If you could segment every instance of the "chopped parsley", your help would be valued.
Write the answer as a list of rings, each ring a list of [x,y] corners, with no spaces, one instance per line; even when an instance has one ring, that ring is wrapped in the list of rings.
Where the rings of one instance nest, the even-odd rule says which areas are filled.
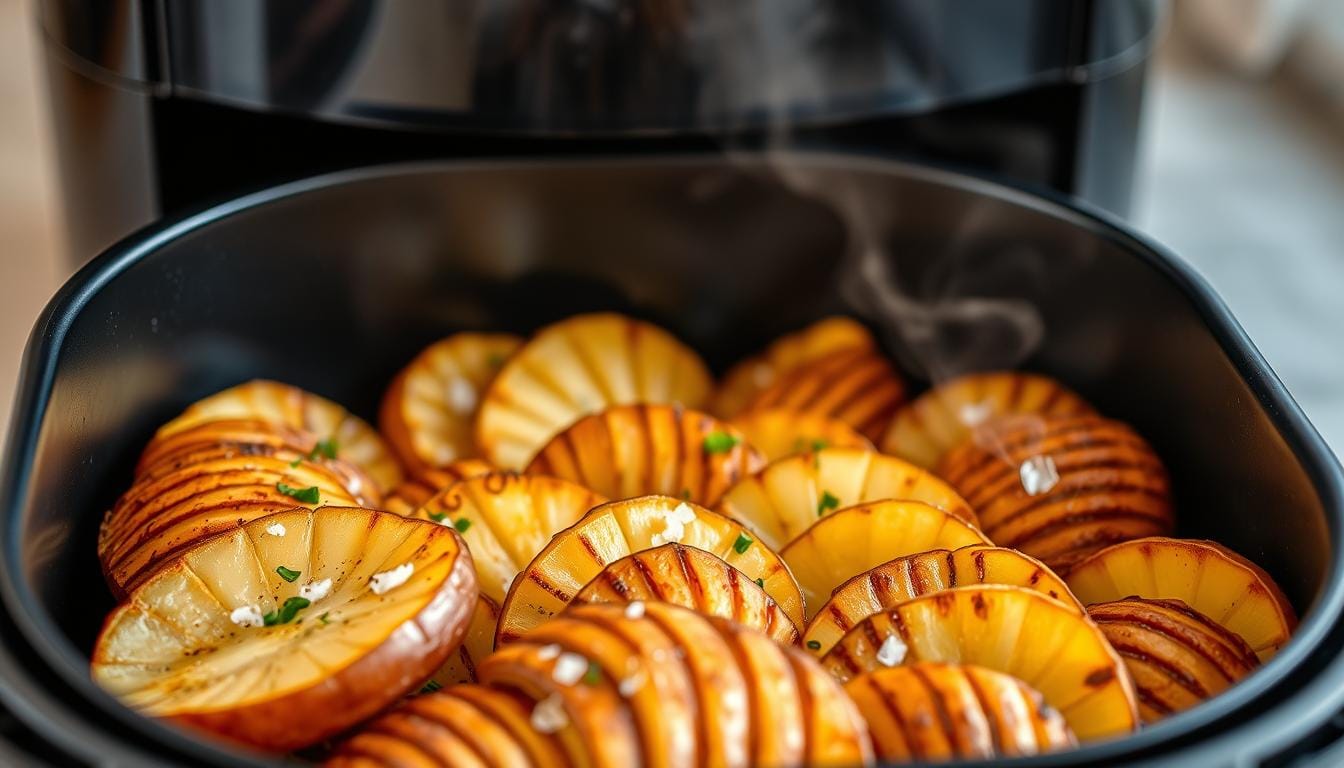
[[[824,490],[822,496],[817,505],[817,513],[818,517],[822,516],[828,511],[837,509],[840,502],[839,498],[834,495],[828,490]]]
[[[315,504],[319,503],[320,497],[320,489],[316,486],[311,486],[307,488],[298,488],[290,486],[283,482],[277,482],[276,487],[277,491],[298,501],[307,504]]]
[[[690,488],[683,488],[680,495],[681,499],[686,501],[690,501],[692,496]]]
[[[585,684],[590,686],[597,685],[601,679],[601,667],[595,662],[589,661],[587,670],[585,672],[582,679]]]
[[[442,688],[442,685],[436,681],[430,680],[424,684],[418,693],[424,694],[436,692]]]
[[[430,512],[432,513],[427,513],[429,518],[435,522],[442,522],[446,518],[447,514],[446,512]]]
[[[464,533],[471,527],[472,521],[467,518],[459,518],[454,522],[453,527],[460,533]]]
[[[297,468],[301,464],[303,460],[302,456],[295,458],[292,462],[288,463],[291,468]]]
[[[756,578],[755,581],[758,587],[764,588],[764,583],[763,578]]]
[[[808,451],[814,453],[829,447],[829,443],[825,440],[820,438],[814,438],[810,440],[800,436],[794,441],[793,448],[794,452],[801,452]]]
[[[740,438],[726,432],[719,431],[708,434],[703,441],[703,449],[706,454],[716,454],[729,451],[740,443]]]
[[[821,646],[821,642],[814,640],[810,640],[806,642],[806,647],[811,650],[820,650]]]
[[[331,459],[337,458],[338,444],[334,438],[327,438],[318,441],[308,456],[309,460],[315,460],[320,457]]]
[[[276,568],[276,571],[279,576],[287,582],[293,583],[301,575],[301,571],[293,570],[281,565]]]
[[[734,551],[738,554],[744,554],[755,541],[745,533],[740,533],[733,546]]]
[[[810,442],[810,450],[813,452],[818,452],[828,447],[828,443],[825,439],[815,438]]]
[[[310,606],[312,602],[305,598],[296,596],[287,598],[280,608],[263,616],[263,622],[265,626],[271,626],[287,624],[294,620],[299,611]]]

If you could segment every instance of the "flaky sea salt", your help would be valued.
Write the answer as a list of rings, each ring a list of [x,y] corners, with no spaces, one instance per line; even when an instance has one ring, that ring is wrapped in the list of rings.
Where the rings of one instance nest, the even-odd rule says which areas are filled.
[[[562,653],[562,648],[557,644],[549,644],[542,647],[538,652],[537,656],[539,660],[548,661],[556,658]]]
[[[477,403],[477,394],[475,389],[469,381],[460,377],[454,377],[448,382],[447,399],[447,405],[459,414],[469,414],[473,412]]]
[[[645,675],[643,671],[639,671],[622,679],[618,685],[618,691],[620,695],[627,698],[634,695],[642,688],[645,683]]]
[[[569,720],[564,708],[563,699],[557,694],[553,694],[535,705],[531,714],[530,721],[533,728],[539,732],[545,734],[555,733],[568,725]]]
[[[408,581],[414,571],[414,563],[407,562],[388,571],[376,573],[369,579],[369,587],[377,595],[382,595]]]
[[[267,526],[265,530],[267,534],[278,537],[284,537],[287,531],[285,526],[282,523],[276,522]]]
[[[231,622],[240,627],[260,627],[264,625],[264,617],[258,606],[254,605],[246,605],[235,609],[231,612],[229,617]]]
[[[641,601],[638,600],[628,603],[624,611],[625,617],[629,619],[641,619],[645,614],[645,604]]]
[[[685,534],[685,526],[697,519],[695,512],[684,501],[664,516],[665,528],[661,533],[654,533],[651,537],[652,546],[659,546],[672,542],[680,542]]]
[[[570,652],[564,652],[558,657],[552,671],[552,677],[554,681],[563,685],[574,685],[587,673],[589,666],[588,660],[582,655]]]
[[[908,647],[897,635],[889,635],[881,645],[876,655],[876,660],[885,666],[890,667],[897,666],[903,661],[908,651]]]
[[[1019,469],[1020,482],[1025,492],[1031,496],[1037,496],[1048,492],[1056,486],[1060,479],[1057,468],[1052,458],[1047,455],[1031,456],[1022,463]]]
[[[991,414],[992,409],[989,403],[981,402],[979,403],[966,403],[961,405],[958,412],[959,418],[963,425],[970,427],[974,427],[979,425],[985,421]]]
[[[332,585],[332,579],[327,578],[319,581],[307,583],[300,588],[299,596],[309,600],[312,602],[316,602],[326,597],[330,592]]]

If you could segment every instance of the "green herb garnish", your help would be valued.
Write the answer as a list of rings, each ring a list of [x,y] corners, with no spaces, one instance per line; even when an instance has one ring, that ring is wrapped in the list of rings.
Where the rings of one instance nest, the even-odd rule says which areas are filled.
[[[318,441],[307,457],[311,460],[316,460],[319,456],[334,460],[337,456],[338,444],[334,438],[326,438]]]
[[[683,488],[680,495],[681,499],[686,501],[690,501],[692,496],[691,492],[689,488]]]
[[[817,513],[818,517],[822,516],[829,510],[833,510],[838,508],[840,502],[839,498],[835,496],[827,490],[824,490],[822,496],[817,505]]]
[[[265,626],[283,625],[292,622],[299,611],[310,606],[312,602],[306,598],[294,596],[286,599],[282,606],[277,610],[264,615],[263,622]]]
[[[471,527],[472,521],[467,518],[459,518],[454,523],[454,528],[460,533],[464,533]]]
[[[276,571],[279,576],[287,582],[293,583],[301,574],[302,571],[292,570],[282,565],[276,568]]]
[[[301,464],[303,460],[302,456],[295,458],[292,462],[288,463],[291,468],[297,468]]]
[[[828,443],[825,439],[816,438],[811,441],[810,446],[811,451],[815,453],[828,447]]]
[[[755,541],[745,533],[740,533],[733,546],[734,550],[737,554],[744,554],[752,544]]]
[[[591,686],[596,685],[601,681],[601,668],[596,662],[590,661],[587,669],[582,679],[584,683]]]
[[[758,587],[764,588],[764,583],[763,578],[756,578],[755,581]]]
[[[429,518],[436,522],[442,523],[448,513],[444,512],[438,512],[436,513],[427,513]]]
[[[424,694],[436,692],[442,688],[442,685],[436,681],[430,680],[424,684],[418,693]]]
[[[276,487],[277,491],[298,501],[307,504],[317,504],[320,500],[320,489],[316,486],[311,486],[307,488],[298,488],[290,486],[283,482],[277,482]]]
[[[702,444],[704,452],[708,454],[714,454],[727,452],[740,443],[740,438],[726,432],[713,432],[705,436]]]
[[[495,368],[502,366],[506,359],[504,355],[496,352],[488,355],[487,360],[488,365]]]
[[[806,642],[806,647],[811,650],[820,650],[821,646],[821,642],[814,640],[810,640]]]

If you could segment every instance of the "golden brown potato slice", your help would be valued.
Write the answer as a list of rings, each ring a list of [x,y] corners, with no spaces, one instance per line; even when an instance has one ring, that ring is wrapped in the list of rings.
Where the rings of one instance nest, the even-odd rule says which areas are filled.
[[[759,631],[784,644],[795,645],[799,642],[799,631],[764,589],[733,567],[708,552],[673,543],[635,553],[609,564],[578,593],[575,602],[631,603],[636,601],[665,602],[689,608],[703,614],[723,617]],[[755,546],[754,542],[743,540],[740,548]]]
[[[758,393],[775,383],[783,375],[802,365],[839,350],[850,349],[868,350],[875,346],[870,332],[858,322],[844,316],[835,316],[822,319],[805,328],[777,339],[759,354],[740,362],[728,370],[714,394],[710,411],[722,418],[733,418],[743,411]]]
[[[270,456],[240,456],[191,464],[177,471],[139,482],[124,494],[104,518],[99,535],[98,552],[106,577],[115,594],[124,595],[181,552],[208,538],[255,519],[295,506],[352,505],[356,500],[345,491],[341,477],[321,465],[307,461],[293,462]]]
[[[391,492],[385,500],[383,505],[385,509],[409,517],[422,505],[454,483],[493,472],[496,469],[481,459],[462,459],[441,467],[428,469],[408,479]]]
[[[145,452],[149,454],[157,450],[156,443],[205,422],[226,419],[253,419],[308,432],[318,437],[327,448],[325,455],[357,464],[372,478],[380,493],[386,494],[402,481],[402,469],[378,433],[368,424],[338,404],[296,387],[259,378],[222,391],[196,402],[175,419],[159,429]]]
[[[675,404],[698,409],[708,396],[711,385],[710,374],[697,354],[659,327],[614,313],[577,315],[542,329],[507,361],[482,398],[475,426],[475,441],[485,458],[501,468],[521,470],[552,437],[582,417],[617,404]]]
[[[925,661],[976,665],[1014,676],[1041,693],[1047,703],[1059,710],[1077,737],[1084,741],[1115,737],[1133,731],[1139,724],[1134,690],[1128,672],[1099,629],[1090,620],[1070,606],[1032,590],[1002,585],[975,585],[922,595],[876,614],[855,625],[823,659],[822,665],[844,682],[880,668]]]
[[[1145,723],[1152,723],[1176,712],[1190,708],[1222,692],[1259,667],[1259,659],[1243,639],[1178,600],[1153,600],[1131,598],[1088,606],[1088,613],[1123,659],[1135,683],[1140,714]]]
[[[883,452],[901,457],[925,468],[934,469],[944,454],[970,437],[973,429],[991,418],[1015,414],[1031,414],[1068,416],[1091,415],[1095,412],[1087,402],[1055,380],[1041,375],[1007,371],[999,371],[965,375],[942,383],[914,400],[899,411],[878,444]]]
[[[1297,621],[1292,606],[1268,573],[1247,559],[1212,541],[1155,537],[1124,542],[1099,551],[1076,565],[1065,578],[1070,588],[1085,606],[1133,597],[1178,600],[1244,639],[1263,662],[1269,660],[1290,638]]]
[[[462,642],[441,668],[432,675],[427,688],[434,689],[476,681],[476,669],[480,662],[493,651],[495,634],[499,611],[497,603],[484,596],[478,596]]]
[[[379,413],[379,427],[403,465],[413,474],[478,455],[473,439],[473,422],[482,394],[506,360],[523,342],[514,335],[464,332],[452,335],[425,348],[393,380],[383,398]]]
[[[905,384],[888,361],[878,351],[861,349],[844,349],[796,367],[756,395],[748,405],[746,412],[760,409],[783,410],[835,419],[851,426],[870,440],[878,440],[905,399]]]
[[[1070,417],[1025,415],[985,423],[976,436],[946,454],[937,472],[976,509],[982,529],[999,545],[1016,548],[1039,559],[1064,574],[1072,564],[1095,551],[1118,541],[1170,533],[1174,525],[1168,475],[1159,458],[1142,438],[1123,423],[1092,416]]]
[[[1084,610],[1074,599],[1062,580],[1040,562],[1015,550],[985,545],[972,545],[953,550],[935,549],[895,559],[855,576],[834,590],[827,602],[816,609],[803,639],[804,647],[819,658],[832,648],[846,632],[868,616],[918,596],[961,586],[980,584],[1002,584],[1033,589],[1067,604],[1081,614]]]
[[[706,506],[713,505],[730,485],[764,467],[767,460],[734,428],[706,414],[676,406],[656,405],[615,406],[579,420],[549,441],[530,462],[526,473],[555,476],[577,482],[615,500],[653,494],[674,496]]]
[[[395,709],[371,722],[340,746],[337,752],[323,764],[330,768],[377,768],[413,766],[436,768],[446,765],[465,768],[563,768],[567,766],[558,741],[550,735],[539,732],[530,725],[530,702],[517,694],[476,685],[463,685],[404,701]]]
[[[982,760],[1036,755],[1076,746],[1074,736],[1060,714],[1046,703],[1040,693],[1010,675],[979,667],[934,663],[918,663],[905,666],[879,669],[853,679],[844,687],[866,720],[878,760],[921,764],[959,760]]]
[[[978,544],[989,545],[989,540],[974,527],[954,515],[921,502],[897,501],[887,499],[844,508],[824,517],[783,548],[780,554],[790,568],[801,587],[809,619],[820,608],[835,588],[852,577],[896,558],[936,549],[951,549]]]
[[[773,462],[755,475],[738,482],[722,498],[716,507],[726,514],[747,524],[772,548],[780,548],[802,534],[820,518],[839,509],[861,503],[886,499],[920,501],[951,513],[974,525],[977,519],[971,508],[951,487],[929,472],[896,458],[855,449],[826,448],[822,450],[793,456]]]
[[[452,530],[372,510],[330,507],[316,512],[298,509],[255,520],[188,550],[140,586],[109,616],[94,650],[91,674],[97,683],[140,712],[261,749],[282,752],[306,746],[344,730],[411,692],[444,662],[462,637],[477,591],[470,557]]]
[[[650,496],[613,502],[595,508],[573,526],[555,535],[515,580],[501,608],[496,646],[511,642],[560,611],[609,564],[636,552],[675,542],[711,553],[761,585],[796,626],[802,621],[803,605],[798,585],[777,553],[761,543],[741,524],[695,504],[664,496]]]
[[[733,418],[731,424],[741,432],[748,443],[763,453],[770,462],[790,456],[831,447],[838,448],[851,448],[869,451],[875,450],[871,442],[853,428],[841,421],[824,416],[778,409],[748,411]]]

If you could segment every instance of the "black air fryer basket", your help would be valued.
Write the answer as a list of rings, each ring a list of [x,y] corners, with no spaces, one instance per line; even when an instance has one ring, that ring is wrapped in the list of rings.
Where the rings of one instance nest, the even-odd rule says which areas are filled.
[[[56,763],[221,765],[262,759],[219,747],[136,715],[90,683],[86,667],[94,637],[111,601],[96,565],[95,538],[101,514],[128,483],[133,462],[154,428],[205,394],[256,376],[284,380],[334,399],[371,418],[384,383],[424,344],[459,329],[496,329],[523,333],[575,312],[610,308],[645,317],[674,331],[719,369],[779,334],[832,312],[856,314],[879,331],[898,360],[915,361],[889,320],[842,287],[853,235],[833,209],[779,181],[806,177],[810,189],[844,189],[866,204],[873,241],[885,248],[891,269],[925,298],[948,291],[947,263],[961,264],[957,291],[1027,301],[1039,309],[1046,334],[1022,366],[1058,377],[1108,414],[1133,423],[1172,469],[1180,535],[1218,539],[1268,569],[1303,616],[1296,637],[1273,661],[1218,698],[1124,739],[1026,761],[1022,765],[1059,766],[1145,760],[1195,766],[1285,765],[1340,758],[1329,751],[1344,704],[1344,573],[1344,483],[1339,465],[1217,297],[1186,265],[1101,215],[967,176],[900,163],[805,155],[792,158],[783,174],[759,156],[381,167],[316,178],[245,197],[139,233],[98,258],[67,284],[39,319],[27,351],[3,468],[0,540],[0,701],[15,721],[0,761],[17,761],[22,749]]]

